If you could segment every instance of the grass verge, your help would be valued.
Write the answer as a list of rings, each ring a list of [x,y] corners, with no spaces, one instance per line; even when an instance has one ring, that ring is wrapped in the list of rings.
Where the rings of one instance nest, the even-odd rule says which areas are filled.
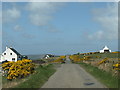
[[[92,66],[89,64],[83,63],[79,63],[80,65],[81,66],[88,72],[92,75],[98,80],[102,83],[109,88],[118,88],[118,77],[114,76],[112,76],[112,74],[108,72],[101,70],[96,67]]]
[[[18,85],[12,88],[19,88],[17,89],[22,88],[40,88],[48,79],[56,70],[55,70],[53,65],[50,64],[44,67],[40,67],[40,66],[36,69],[36,73],[28,77],[28,78],[25,82],[21,83]]]

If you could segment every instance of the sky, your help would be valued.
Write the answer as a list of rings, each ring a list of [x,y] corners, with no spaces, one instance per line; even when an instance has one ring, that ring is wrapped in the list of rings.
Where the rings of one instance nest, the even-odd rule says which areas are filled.
[[[91,52],[95,52],[100,50],[106,45],[113,51],[118,51],[118,15],[118,7],[117,3],[113,2],[36,2],[3,2],[2,5],[2,50],[4,51],[6,46],[15,48],[16,50],[22,54],[54,54],[59,55],[74,54],[80,52],[80,53]]]

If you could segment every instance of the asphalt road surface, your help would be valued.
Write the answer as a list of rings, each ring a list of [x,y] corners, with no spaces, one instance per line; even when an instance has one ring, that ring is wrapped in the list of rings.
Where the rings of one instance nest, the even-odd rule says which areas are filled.
[[[62,64],[60,68],[58,68],[56,72],[54,72],[56,73],[52,75],[49,79],[42,87],[43,88],[105,88],[105,86],[98,81],[91,75],[88,73],[81,67],[77,64],[72,64],[69,59],[67,55],[66,60],[66,64]]]

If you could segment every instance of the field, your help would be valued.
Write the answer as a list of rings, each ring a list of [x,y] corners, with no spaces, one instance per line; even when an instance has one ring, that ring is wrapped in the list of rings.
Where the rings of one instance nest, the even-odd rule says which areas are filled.
[[[120,53],[98,53],[94,54],[90,54],[85,56],[91,56],[93,58],[97,58],[95,57],[100,56],[98,57],[102,59],[106,57],[109,58],[116,58],[120,57]],[[84,55],[80,55],[80,57],[84,57]]]
[[[91,64],[93,66],[98,67],[98,68],[106,71],[107,72],[112,72],[110,73],[115,74],[117,71],[113,69],[113,65],[119,62],[119,58],[118,55],[119,57],[118,53],[106,53],[102,54],[96,54],[86,55],[90,57],[88,60],[84,60],[83,62],[89,64]]]
[[[6,76],[2,76],[2,85],[3,83],[2,87],[5,88],[40,88],[48,79],[56,70],[57,67],[58,69],[59,63],[57,64],[50,64],[50,62],[51,62],[58,59],[60,57],[52,57],[48,59],[36,59],[31,62],[35,64],[35,72],[33,74],[26,76],[28,77],[14,79],[12,80],[7,80]],[[37,81],[39,82],[36,82]]]
[[[110,88],[118,88],[118,77],[114,76],[112,76],[112,74],[108,72],[101,70],[96,67],[91,66],[93,65],[83,63],[79,63],[80,65],[81,66],[88,72],[91,74],[97,79],[105,85]]]
[[[110,88],[117,88],[118,86],[118,80],[119,70],[119,66],[117,66],[117,63],[119,63],[119,54],[117,53],[95,53],[97,54],[92,54],[80,55],[82,54],[70,56],[71,59],[73,63],[77,63],[78,64],[79,62],[80,66],[81,66],[88,72],[98,79],[101,82],[105,85]],[[112,66],[116,66],[115,68]]]
[[[4,78],[3,76],[3,88],[40,88],[48,79],[56,70],[55,70],[54,66],[49,64],[49,65],[43,67],[39,66],[36,68],[36,73],[29,76],[29,77],[22,79],[18,79],[11,81],[6,80],[5,76]]]
[[[97,53],[95,54],[90,54],[82,55],[80,54],[67,56],[53,57],[51,57],[47,59],[38,59],[31,61],[36,65],[35,70],[35,72],[24,78],[18,79],[14,79],[11,81],[7,80],[6,77],[3,76],[2,80],[3,86],[3,88],[38,88],[42,87],[43,84],[48,80],[51,75],[53,75],[56,70],[56,68],[60,67],[62,63],[67,63],[68,59],[70,61],[71,59],[72,63],[80,64],[81,68],[82,67],[88,72],[105,85],[110,88],[117,88],[118,86],[118,78],[119,70],[113,68],[113,65],[117,64],[119,62],[118,53],[105,53],[103,54]]]

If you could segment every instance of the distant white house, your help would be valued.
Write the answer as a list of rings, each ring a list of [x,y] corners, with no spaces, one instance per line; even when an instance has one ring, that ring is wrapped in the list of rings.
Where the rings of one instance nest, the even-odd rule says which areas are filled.
[[[106,46],[101,50],[98,52],[103,53],[107,53],[112,51]]]
[[[51,56],[47,55],[46,54],[45,59],[47,59]]]
[[[48,54],[47,54],[43,57],[46,59],[51,58],[49,57],[54,57],[54,55]]]
[[[0,58],[0,62],[9,61],[15,61],[16,63],[17,60],[21,60],[22,59],[22,55],[15,50],[14,48],[10,47],[6,47],[6,50],[2,53]]]

